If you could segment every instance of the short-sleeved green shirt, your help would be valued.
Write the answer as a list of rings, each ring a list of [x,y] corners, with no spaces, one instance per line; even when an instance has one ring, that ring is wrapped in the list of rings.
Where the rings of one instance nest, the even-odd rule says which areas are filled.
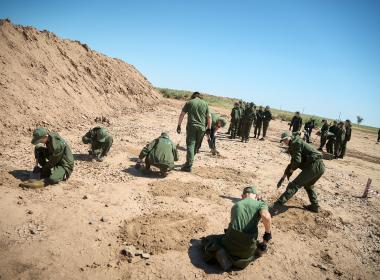
[[[241,200],[234,205],[231,210],[231,221],[229,225],[229,228],[252,235],[257,239],[258,231],[258,227],[257,227],[261,217],[259,212],[263,210],[268,210],[268,205],[264,201],[247,198]]]
[[[188,120],[187,125],[190,126],[195,126],[200,127],[204,129],[206,128],[207,115],[209,114],[209,110],[208,105],[205,101],[197,97],[193,99],[192,99],[187,102],[186,103],[183,108],[182,111],[188,114]]]

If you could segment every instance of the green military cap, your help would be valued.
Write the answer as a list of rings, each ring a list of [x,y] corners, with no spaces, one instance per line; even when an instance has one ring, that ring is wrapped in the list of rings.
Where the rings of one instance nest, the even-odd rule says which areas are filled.
[[[291,138],[291,134],[289,132],[285,132],[281,134],[281,138],[280,142],[282,142],[287,139],[290,139]]]
[[[38,141],[45,136],[48,135],[48,132],[46,128],[36,128],[33,133],[33,137],[31,143],[34,145],[38,144]]]
[[[256,188],[253,186],[247,186],[249,187],[245,187],[243,190],[243,194],[251,193],[252,194],[258,194]]]
[[[108,134],[106,129],[104,128],[100,128],[97,132],[96,138],[98,142],[105,142],[107,135]]]
[[[169,137],[168,132],[162,132],[161,135],[161,137]]]

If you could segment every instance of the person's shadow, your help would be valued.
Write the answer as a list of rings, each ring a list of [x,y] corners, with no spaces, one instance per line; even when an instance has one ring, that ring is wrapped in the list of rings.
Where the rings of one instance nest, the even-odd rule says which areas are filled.
[[[151,178],[164,178],[158,171],[146,170],[145,167],[137,168],[136,169],[135,165],[131,165],[130,167],[126,168],[123,170],[122,171],[127,173],[136,177]]]
[[[73,154],[74,160],[77,161],[84,161],[91,162],[94,157],[88,154]]]
[[[206,263],[203,258],[202,253],[202,249],[201,240],[193,239],[190,242],[190,246],[188,250],[188,255],[192,264],[196,267],[203,270],[206,274],[220,274],[224,273],[224,272],[217,263],[216,261],[213,263]]]
[[[17,179],[21,180],[22,181],[26,181],[33,178],[35,174],[31,171],[25,170],[11,170],[13,171],[9,171],[9,175],[10,174]]]

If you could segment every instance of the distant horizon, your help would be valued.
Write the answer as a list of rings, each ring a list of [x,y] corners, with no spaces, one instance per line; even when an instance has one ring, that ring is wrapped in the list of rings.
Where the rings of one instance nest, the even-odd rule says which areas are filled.
[[[0,1],[0,18],[9,19],[15,24],[25,25],[52,32],[61,38],[82,41],[98,52],[124,61],[135,66],[155,87],[204,92],[213,95],[241,99],[291,112],[299,111],[305,114],[337,119],[340,115],[342,120],[349,119],[355,124],[357,114],[364,118],[362,125],[380,127],[380,48],[380,37],[377,32],[380,25],[380,1],[372,0],[357,1],[353,0],[309,1],[294,0],[238,1],[233,3],[221,1],[194,1],[187,3],[176,1],[146,1],[137,2],[131,1],[78,1],[61,2],[41,1],[34,3],[27,1]]]

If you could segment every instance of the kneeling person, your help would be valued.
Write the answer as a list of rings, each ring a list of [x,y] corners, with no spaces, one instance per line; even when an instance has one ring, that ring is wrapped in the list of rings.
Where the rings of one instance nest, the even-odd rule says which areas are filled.
[[[141,160],[145,159],[145,166],[148,171],[151,165],[159,168],[161,175],[165,176],[167,172],[174,168],[174,161],[178,161],[178,154],[177,149],[174,143],[170,139],[167,133],[162,133],[161,136],[145,146],[140,153],[139,157],[139,161],[136,165],[136,169],[141,167]]]
[[[240,269],[244,268],[257,257],[267,250],[267,244],[271,239],[271,216],[268,210],[268,205],[263,201],[258,199],[257,191],[254,187],[247,187],[243,189],[242,199],[233,206],[231,212],[231,220],[228,228],[223,235],[214,235],[208,236],[202,239],[202,246],[204,255],[204,259],[208,262],[215,258],[224,270],[229,270],[233,266]],[[263,243],[258,243],[258,224],[261,218],[265,229],[263,237]]]
[[[91,144],[91,147],[89,151],[89,154],[95,156],[97,161],[103,161],[105,156],[107,156],[108,153],[113,143],[113,138],[105,128],[97,127],[95,127],[87,132],[82,138],[83,143],[86,144]]]
[[[34,169],[34,173],[39,173],[41,179],[43,179],[42,185],[55,184],[68,179],[73,170],[74,164],[74,158],[70,148],[66,141],[57,133],[51,132],[44,128],[37,128],[33,133],[33,138],[31,142],[35,146],[35,156],[37,165]]]

